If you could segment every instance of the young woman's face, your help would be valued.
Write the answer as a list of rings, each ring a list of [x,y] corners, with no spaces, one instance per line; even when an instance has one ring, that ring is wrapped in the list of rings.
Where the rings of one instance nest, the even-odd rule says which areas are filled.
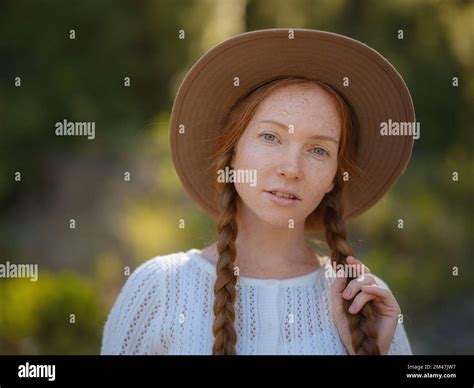
[[[291,219],[296,224],[304,221],[316,208],[326,193],[333,189],[333,179],[337,170],[337,161],[338,145],[341,133],[341,121],[335,103],[330,95],[322,88],[313,84],[285,86],[273,92],[262,102],[237,144],[231,165],[235,170],[246,171],[256,170],[256,183],[242,182],[238,180],[234,183],[241,200],[242,211],[252,214],[275,227],[289,227]],[[289,191],[295,194],[300,200],[285,200],[268,192],[279,189]]]

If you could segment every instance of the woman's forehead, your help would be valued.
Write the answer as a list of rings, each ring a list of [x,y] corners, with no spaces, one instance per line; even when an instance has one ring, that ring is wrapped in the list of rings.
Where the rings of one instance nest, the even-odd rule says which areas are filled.
[[[306,117],[312,115],[339,116],[335,100],[329,93],[317,85],[304,86],[300,85],[292,85],[277,89],[265,98],[260,104],[256,113],[261,115],[269,113],[285,117],[294,119],[302,115]]]
[[[328,135],[339,136],[341,121],[340,115],[333,97],[323,89],[317,85],[309,87],[301,87],[301,85],[293,85],[278,89],[264,99],[257,110],[252,120],[253,126],[270,125],[285,127],[292,132],[296,134],[298,132],[302,135],[308,137],[316,135]]]

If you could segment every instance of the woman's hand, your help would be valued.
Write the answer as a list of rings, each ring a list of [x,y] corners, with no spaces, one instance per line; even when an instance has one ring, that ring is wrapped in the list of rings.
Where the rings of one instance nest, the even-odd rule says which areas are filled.
[[[344,299],[353,301],[348,312],[356,315],[367,302],[373,301],[372,305],[375,313],[375,325],[378,336],[377,344],[378,344],[381,354],[387,354],[397,326],[400,312],[400,308],[395,298],[390,290],[377,283],[375,277],[370,274],[370,270],[360,261],[351,256],[347,258],[347,264],[359,264],[355,267],[363,268],[362,274],[347,284],[347,279],[342,271],[338,271],[337,277],[331,287],[332,297],[332,318],[337,328],[342,341],[350,354],[355,354],[352,344],[351,335],[349,331],[349,323],[343,305]]]

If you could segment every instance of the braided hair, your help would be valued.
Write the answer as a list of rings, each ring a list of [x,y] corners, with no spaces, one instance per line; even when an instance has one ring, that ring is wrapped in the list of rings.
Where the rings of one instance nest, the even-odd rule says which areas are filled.
[[[347,239],[347,233],[344,218],[344,190],[347,184],[343,177],[343,173],[356,174],[360,172],[354,162],[356,149],[355,118],[343,97],[332,87],[324,83],[304,77],[282,76],[258,85],[240,98],[230,110],[223,123],[223,131],[217,135],[215,141],[216,147],[212,167],[216,171],[230,167],[235,147],[261,102],[276,89],[289,85],[310,83],[317,84],[329,93],[335,101],[342,120],[341,141],[338,153],[338,167],[334,180],[333,190],[325,195],[316,209],[307,217],[307,222],[317,216],[324,227],[326,241],[331,251],[331,260],[336,264],[345,265],[347,256],[353,255],[353,251]],[[218,258],[216,266],[216,280],[214,286],[214,320],[212,330],[215,338],[212,351],[214,355],[236,355],[237,334],[235,328],[235,309],[237,277],[234,270],[237,253],[235,243],[238,231],[236,219],[238,207],[238,194],[233,183],[216,181],[216,189],[218,193],[220,212],[217,221],[217,248]],[[350,301],[344,300],[344,310],[348,319],[353,348],[356,354],[380,355],[374,322],[374,313],[371,301],[366,303],[358,314],[349,314]]]

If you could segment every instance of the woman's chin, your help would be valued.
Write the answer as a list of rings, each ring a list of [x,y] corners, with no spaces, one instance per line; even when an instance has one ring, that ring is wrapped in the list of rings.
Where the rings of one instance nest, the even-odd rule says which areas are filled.
[[[276,215],[270,215],[266,214],[264,215],[260,215],[259,217],[264,223],[268,224],[269,227],[279,229],[292,229],[296,228],[297,222],[301,222],[298,216],[298,220],[293,216],[291,214],[287,215],[280,214]]]

